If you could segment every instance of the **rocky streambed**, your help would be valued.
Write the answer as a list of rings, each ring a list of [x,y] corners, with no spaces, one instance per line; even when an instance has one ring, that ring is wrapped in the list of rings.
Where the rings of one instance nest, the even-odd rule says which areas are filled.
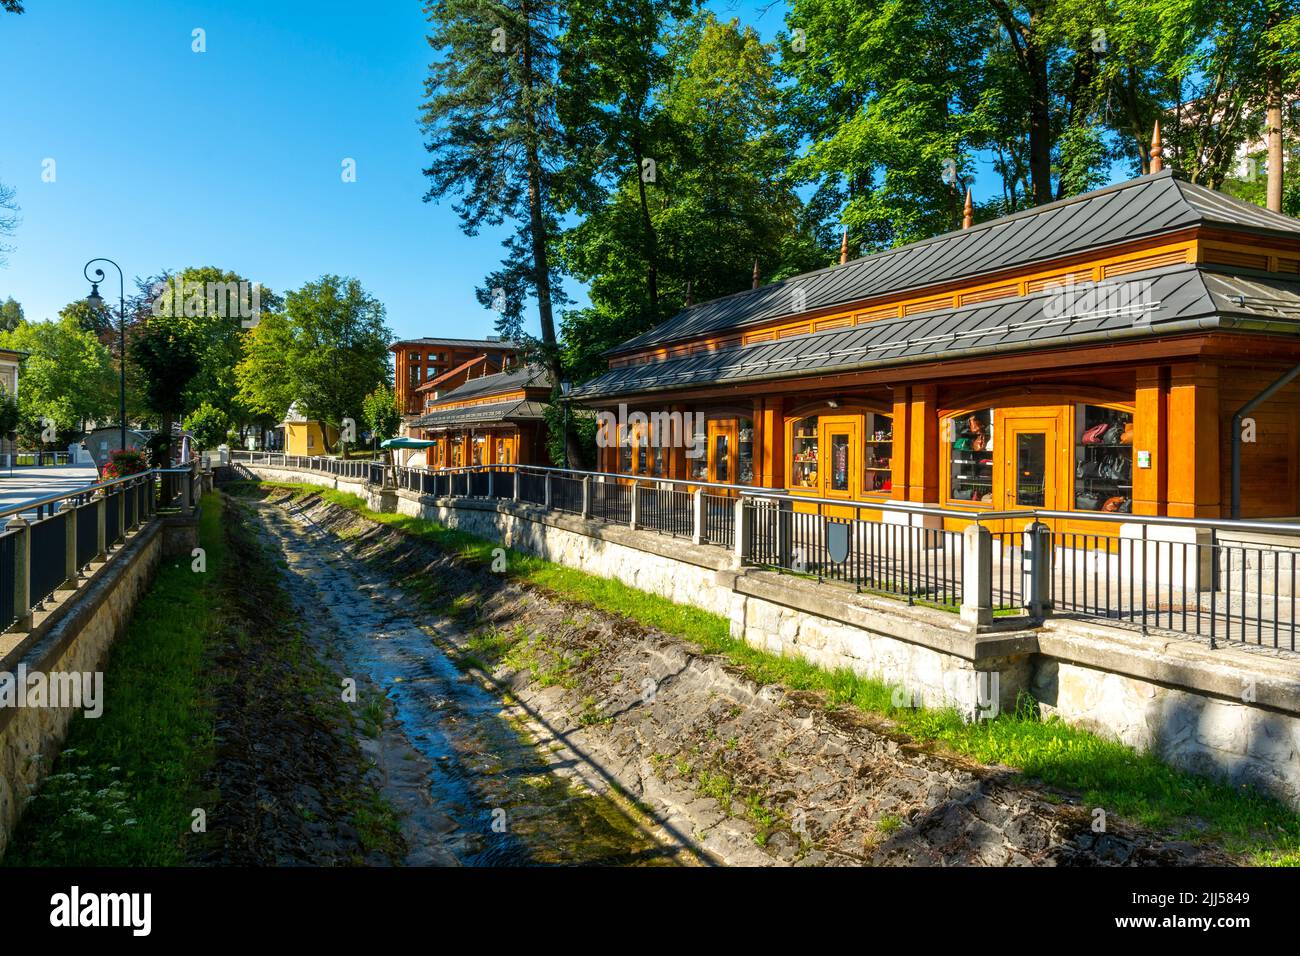
[[[1095,832],[1093,811],[1068,794],[1047,791],[1007,768],[984,766],[910,743],[867,714],[827,707],[820,697],[754,684],[724,660],[624,617],[586,607],[467,564],[438,548],[312,495],[298,499],[281,490],[261,494],[254,513],[265,539],[283,558],[284,581],[330,664],[381,696],[374,737],[362,745],[379,770],[385,795],[402,812],[408,863],[717,863],[751,865],[1182,865],[1230,862],[1211,848],[1170,840],[1108,819],[1104,832]]]

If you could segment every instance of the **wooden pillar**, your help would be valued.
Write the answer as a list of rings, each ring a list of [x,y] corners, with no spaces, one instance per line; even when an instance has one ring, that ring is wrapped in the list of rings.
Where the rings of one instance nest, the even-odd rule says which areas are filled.
[[[1133,457],[1133,513],[1140,515],[1161,515],[1166,513],[1168,490],[1169,371],[1167,367],[1152,366],[1138,370],[1135,393]],[[1149,453],[1151,467],[1143,468],[1138,465],[1144,457]]]
[[[909,399],[907,469],[908,500],[921,503],[937,504],[939,500],[940,488],[939,484],[940,452],[938,412],[938,387],[933,384],[911,385]]]
[[[759,485],[768,488],[782,488],[786,486],[785,403],[783,397],[769,397],[755,400],[756,408],[762,406],[755,423],[759,430],[755,441],[761,440],[759,455]],[[761,418],[761,429],[758,424]]]
[[[1168,515],[1172,517],[1222,517],[1220,450],[1220,404],[1218,367],[1202,363],[1190,363],[1171,368],[1168,398],[1167,458],[1168,462],[1167,481]]]
[[[675,420],[681,423],[682,434],[674,436],[674,440],[666,451],[667,457],[667,476],[672,479],[679,480],[686,480],[689,476],[689,467],[685,444],[689,437],[686,433],[687,428],[685,415],[690,410],[687,405],[675,404],[668,407],[669,411],[676,416]],[[689,428],[694,428],[693,419]]]
[[[892,410],[894,439],[892,448],[891,469],[891,497],[895,500],[904,501],[910,499],[909,470],[911,443],[911,421],[910,390],[909,386],[893,386],[893,406]]]

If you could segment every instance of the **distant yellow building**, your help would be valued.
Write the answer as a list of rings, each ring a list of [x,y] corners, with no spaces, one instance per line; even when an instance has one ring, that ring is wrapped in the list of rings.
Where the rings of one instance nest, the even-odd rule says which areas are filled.
[[[290,406],[283,422],[278,426],[283,438],[282,448],[285,454],[302,456],[323,455],[328,454],[326,440],[329,448],[337,448],[340,433],[333,426],[325,425],[316,420],[309,420],[301,412],[296,402]]]

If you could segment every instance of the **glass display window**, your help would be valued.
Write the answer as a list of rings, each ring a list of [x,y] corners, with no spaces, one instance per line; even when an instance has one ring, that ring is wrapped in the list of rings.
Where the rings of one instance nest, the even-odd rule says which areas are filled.
[[[476,466],[484,464],[484,459],[486,440],[483,436],[478,436],[473,439],[472,446],[472,464]]]
[[[666,473],[667,460],[666,459],[667,450],[661,445],[656,445],[651,450],[651,473],[653,477],[664,477]]]
[[[1079,403],[1075,408],[1074,460],[1074,484],[1073,505],[1075,510],[1131,513],[1133,484],[1133,416],[1131,412]]]
[[[619,450],[619,461],[618,472],[625,474],[632,474],[633,450],[633,445],[631,433],[628,429],[623,428],[620,435]]]
[[[742,417],[739,421],[737,444],[736,467],[736,483],[743,485],[753,485],[755,480],[754,457],[754,428],[752,420]]]
[[[694,419],[695,423],[691,446],[688,450],[689,472],[691,480],[703,482],[708,480],[709,455],[707,425],[704,419],[698,413]]]
[[[862,491],[868,494],[880,494],[892,491],[893,425],[892,416],[869,412],[865,418],[866,434],[864,445]]]
[[[817,489],[819,485],[819,416],[810,416],[793,422],[791,437],[791,457],[790,480],[791,488]]]
[[[947,444],[949,452],[949,498],[954,501],[991,503],[993,498],[994,446],[993,409],[984,409],[951,417],[946,420]]]

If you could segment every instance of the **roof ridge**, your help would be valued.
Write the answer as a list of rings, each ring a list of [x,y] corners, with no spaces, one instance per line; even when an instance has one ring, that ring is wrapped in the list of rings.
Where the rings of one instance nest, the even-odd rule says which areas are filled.
[[[812,281],[819,277],[846,270],[860,268],[867,263],[878,263],[888,257],[913,251],[948,240],[978,235],[1009,224],[1095,199],[1102,196],[1140,187],[1161,180],[1185,181],[1185,174],[1171,167],[1156,173],[1143,175],[1013,213],[973,225],[966,229],[957,229],[869,254],[860,258],[799,274],[754,288],[740,290],[686,307],[665,321],[629,340],[642,339],[694,310],[698,310],[747,296],[756,297],[759,292],[773,293],[786,287],[797,280]],[[622,343],[603,354],[618,354],[626,343]],[[1193,207],[1192,212],[1201,216],[1201,211]],[[1000,271],[992,268],[989,272]]]

